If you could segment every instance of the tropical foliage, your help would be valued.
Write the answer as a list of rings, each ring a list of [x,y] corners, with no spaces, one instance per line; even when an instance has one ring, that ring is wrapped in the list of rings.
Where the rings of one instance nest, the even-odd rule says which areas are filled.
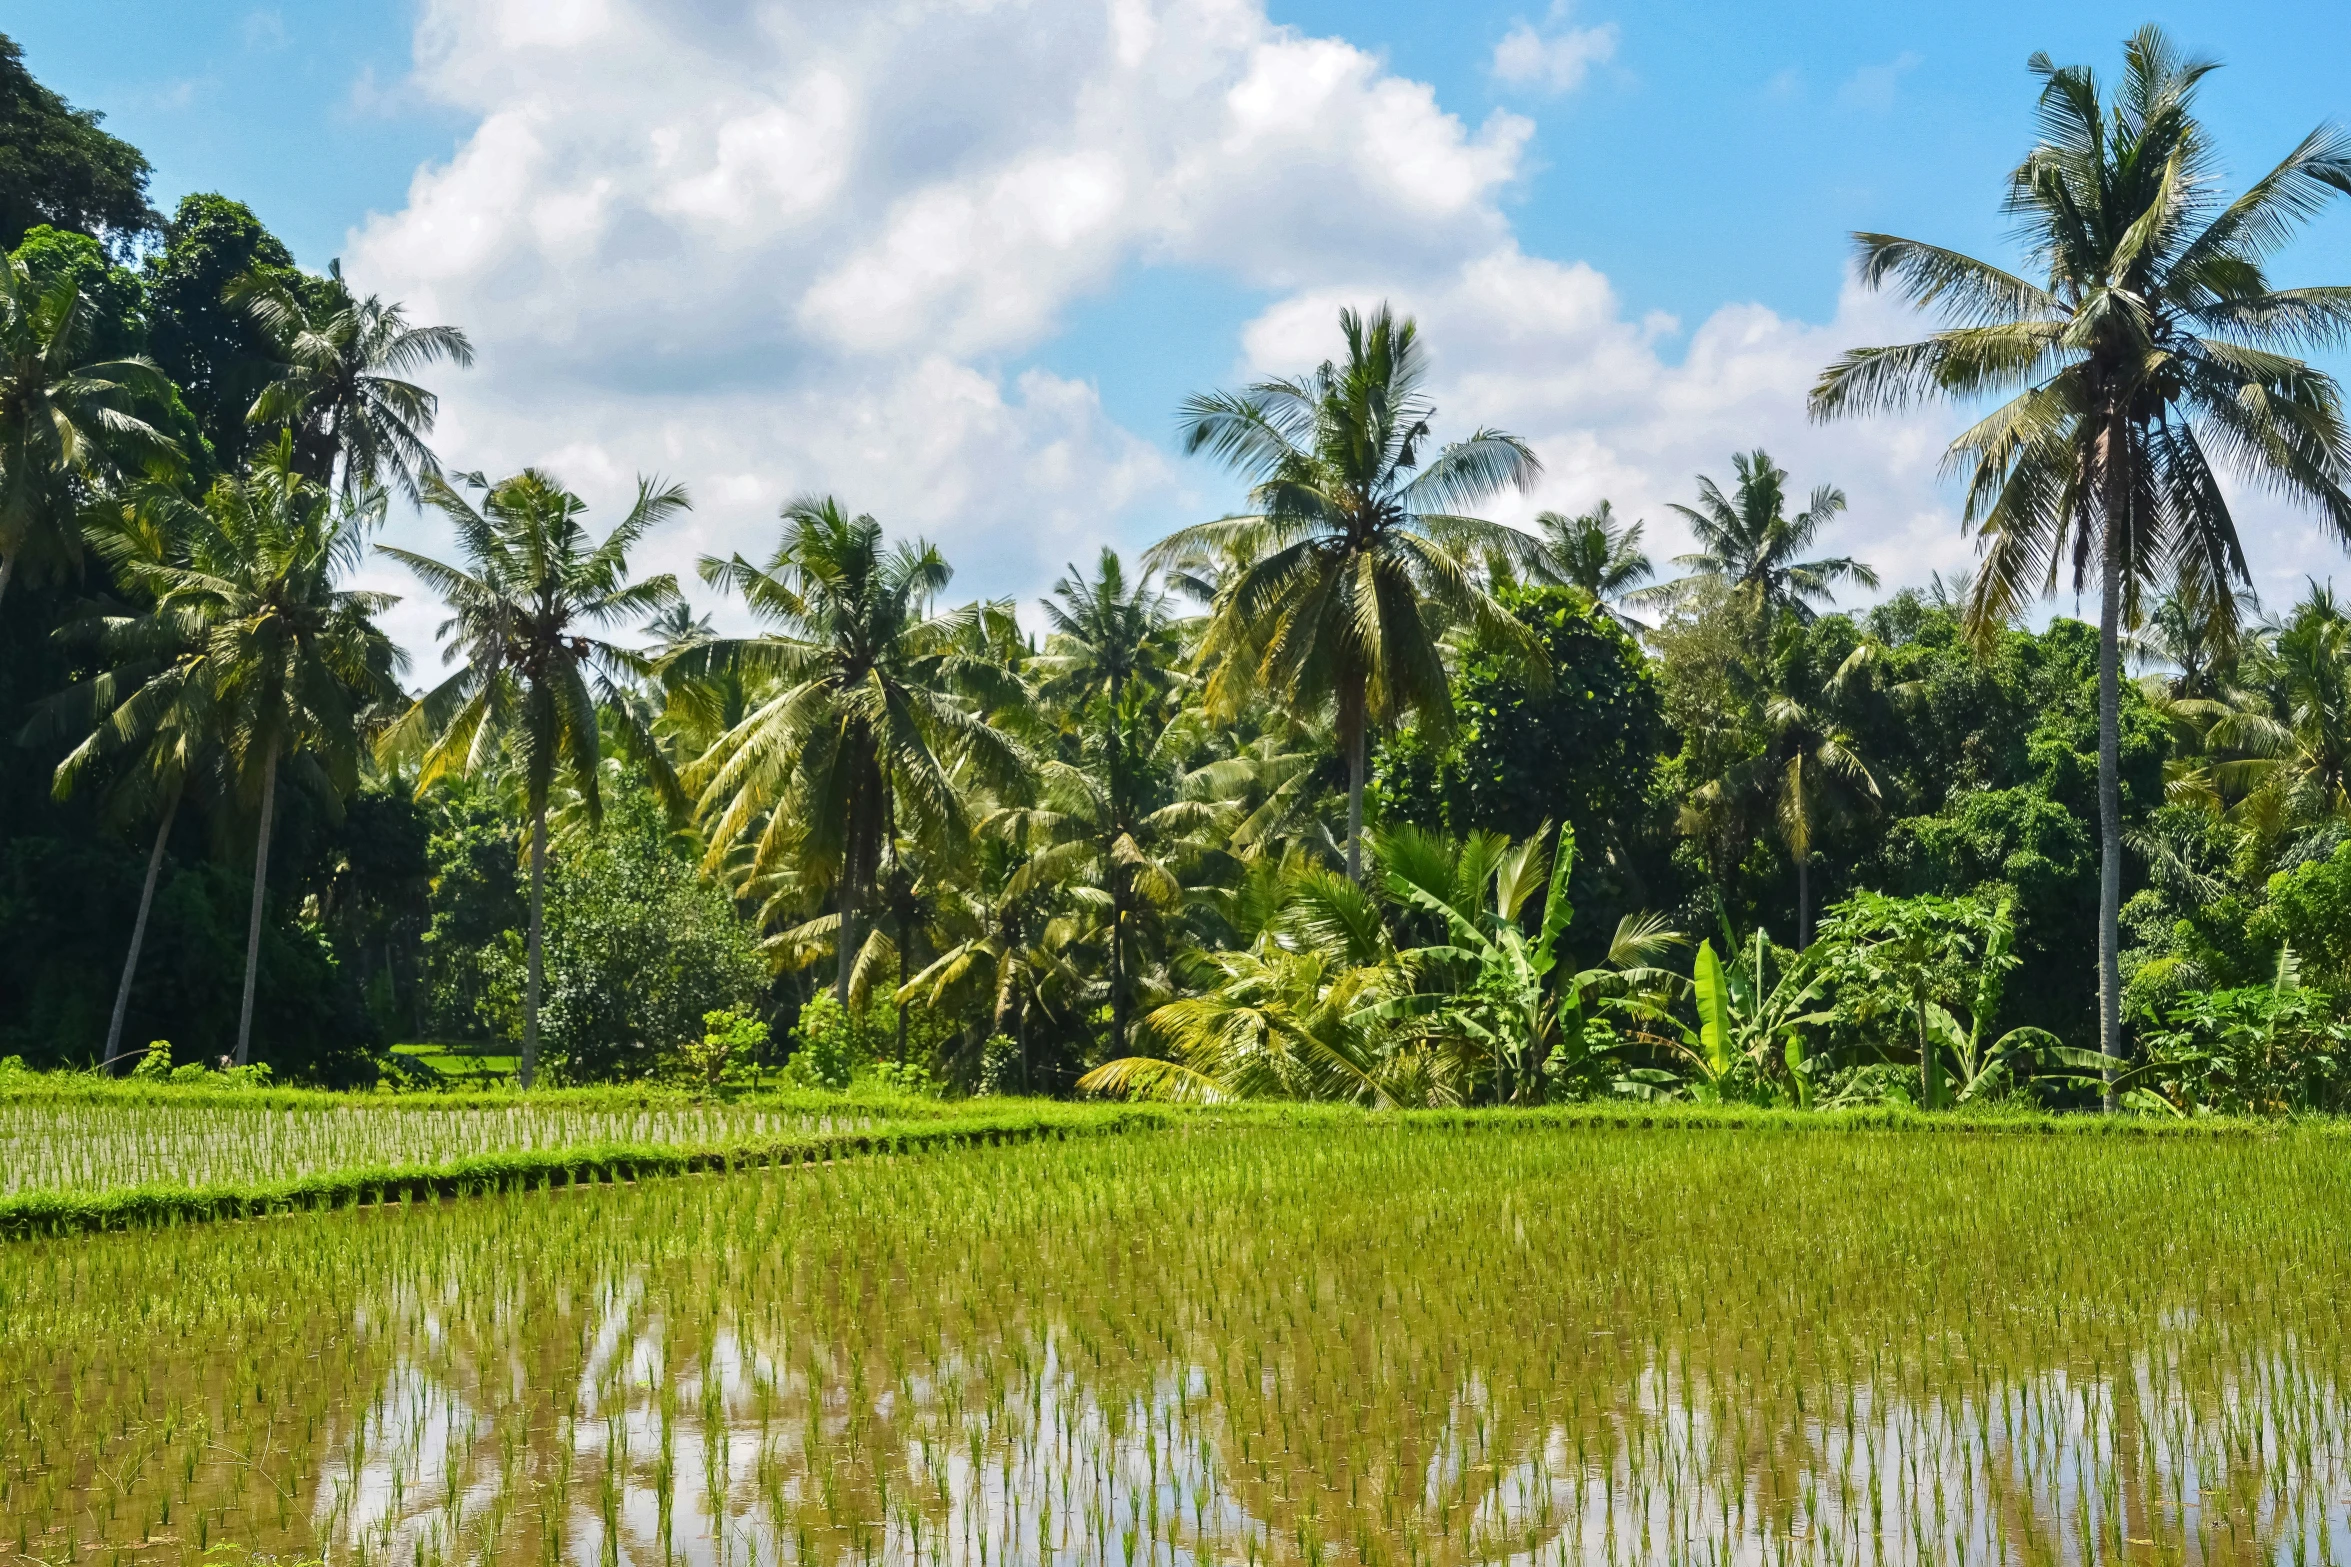
[[[432,378],[465,369],[471,342],[294,260],[237,202],[199,194],[162,221],[117,199],[136,166],[91,141],[88,178],[0,192],[26,223],[0,277],[0,713],[0,1049],[45,1064],[255,1062],[306,1080],[428,1082],[461,1055],[521,1083],[666,1079],[724,1094],[752,1057],[804,1084],[1431,1106],[1595,1099],[2117,1107],[2161,1115],[2341,1109],[2351,1074],[2351,619],[2324,584],[2274,614],[2255,602],[2217,465],[2232,465],[2351,535],[2351,449],[2334,384],[2303,359],[2351,328],[2351,291],[2270,285],[2277,246],[2351,177],[2351,143],[2321,131],[2236,199],[2219,198],[2194,95],[2208,67],[2141,33],[2110,96],[2087,71],[2040,63],[2040,133],[2010,185],[2028,256],[2013,271],[1892,236],[1861,236],[1862,276],[1944,316],[1943,331],[1829,366],[1813,398],[1825,418],[1947,397],[1996,401],[1951,449],[1984,559],[1968,576],[1882,596],[1841,490],[1750,449],[1654,518],[1694,541],[1659,583],[1645,528],[1604,502],[1507,519],[1543,468],[1520,436],[1443,420],[1419,325],[1385,306],[1341,312],[1330,361],[1182,404],[1178,441],[1247,485],[1239,513],[1181,528],[1135,559],[1104,547],[1031,602],[961,599],[945,552],[832,494],[787,499],[771,547],[701,559],[699,595],[641,564],[688,502],[650,478],[606,528],[544,467],[493,480],[443,469]],[[363,565],[402,566],[441,607],[442,672],[409,690]],[[376,543],[391,498],[415,498],[457,541],[446,560]],[[2101,589],[2098,622],[2020,623],[2028,599],[2070,584]]]

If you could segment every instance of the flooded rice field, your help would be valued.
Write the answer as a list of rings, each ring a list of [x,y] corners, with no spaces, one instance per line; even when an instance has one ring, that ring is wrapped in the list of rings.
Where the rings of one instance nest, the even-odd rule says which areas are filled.
[[[2332,1139],[2191,1142],[1853,1132],[1441,1130],[1368,1124],[1342,1130],[1196,1129],[0,1246],[0,1551],[18,1561],[690,1564],[1596,1563],[2311,1562],[2351,1560],[2351,1412],[2345,1409],[2351,1179]]]

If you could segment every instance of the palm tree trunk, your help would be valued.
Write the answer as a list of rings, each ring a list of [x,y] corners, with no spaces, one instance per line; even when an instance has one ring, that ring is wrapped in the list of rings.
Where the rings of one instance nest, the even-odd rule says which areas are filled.
[[[543,984],[544,915],[547,803],[543,797],[533,804],[531,848],[531,892],[524,1031],[518,1076],[522,1090],[528,1091],[534,1082],[538,1050],[539,1016]]]
[[[263,789],[249,917],[248,946],[239,1028],[233,1060],[239,1067],[250,1063],[250,1037],[256,986],[258,953],[266,887],[266,872],[274,812],[274,795],[278,756],[273,748],[265,762]]]
[[[1114,861],[1112,867],[1113,912],[1109,958],[1113,1039],[1112,1054],[1115,1059],[1126,1055],[1127,1020],[1127,1003],[1123,947],[1126,879],[1125,868]]]
[[[112,1063],[118,1058],[127,1009],[162,860],[182,793],[182,785],[175,785],[159,824],[146,873],[128,952],[119,985],[102,1060]]]
[[[15,566],[15,558],[13,554],[0,555],[0,600],[4,600]]]
[[[1347,875],[1351,881],[1361,884],[1361,845],[1364,793],[1366,778],[1368,724],[1363,693],[1358,689],[1350,701],[1342,697],[1339,714],[1339,724],[1347,751],[1348,775],[1348,817],[1346,863]]]
[[[2116,1108],[2114,1060],[2121,1055],[2119,925],[2121,846],[2119,779],[2119,631],[2128,489],[2125,465],[2112,454],[2122,441],[2110,436],[2105,550],[2102,570],[2098,681],[2098,792],[2100,819],[2099,943],[2098,1002],[2101,1052],[2110,1059],[2103,1067],[2102,1109],[2111,1115]]]
[[[858,909],[859,846],[854,834],[844,853],[841,879],[839,924],[837,936],[837,968],[834,992],[836,1001],[846,1013],[849,1003],[851,974],[857,949],[855,920]]]
[[[1797,950],[1801,952],[1809,946],[1809,855],[1797,856],[1798,899]]]

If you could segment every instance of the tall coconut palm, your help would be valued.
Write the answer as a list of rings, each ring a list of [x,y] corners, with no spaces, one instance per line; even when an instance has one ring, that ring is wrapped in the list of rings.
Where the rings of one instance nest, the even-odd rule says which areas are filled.
[[[789,852],[838,891],[836,998],[846,1007],[861,946],[858,925],[888,842],[904,827],[934,842],[963,836],[968,828],[958,768],[989,786],[1016,791],[1026,770],[1024,751],[1009,735],[981,720],[966,697],[998,702],[1016,699],[1011,675],[1000,663],[974,651],[973,621],[1010,622],[1005,604],[978,604],[940,615],[932,607],[953,573],[935,548],[922,543],[885,548],[881,526],[868,515],[850,516],[833,497],[804,497],[783,507],[784,536],[766,567],[737,556],[700,562],[704,581],[736,592],[777,631],[749,639],[720,639],[692,649],[680,666],[690,674],[731,663],[772,690],[690,770],[715,865],[747,837],[757,837],[750,871],[757,875]]]
[[[291,439],[282,438],[243,479],[224,479],[177,520],[185,534],[178,548],[160,556],[125,554],[113,563],[129,587],[154,601],[153,618],[192,649],[182,673],[202,688],[202,707],[214,723],[233,796],[254,809],[255,845],[247,950],[235,1061],[249,1062],[261,926],[280,773],[297,766],[323,791],[339,797],[357,786],[365,720],[373,708],[399,699],[397,674],[406,660],[373,618],[398,601],[386,594],[345,590],[337,583],[360,562],[372,516],[368,507],[341,506],[295,468]]]
[[[530,905],[520,1085],[533,1086],[538,1053],[549,798],[559,774],[569,777],[592,824],[601,820],[600,766],[604,755],[599,710],[605,711],[626,754],[645,767],[657,791],[674,807],[684,804],[678,780],[632,705],[619,700],[624,688],[651,671],[642,654],[593,634],[600,629],[638,621],[680,598],[677,581],[668,573],[630,582],[626,556],[655,527],[690,508],[685,488],[640,478],[633,506],[599,544],[587,534],[584,502],[542,469],[529,469],[491,485],[475,474],[460,480],[481,497],[478,506],[436,473],[423,476],[424,500],[453,524],[466,566],[381,546],[445,599],[451,614],[438,629],[446,662],[464,661],[444,682],[411,705],[379,742],[382,755],[419,754],[419,793],[442,777],[509,763],[520,771],[530,834]]]
[[[1164,599],[1147,574],[1130,584],[1117,552],[1105,546],[1093,578],[1072,566],[1043,604],[1050,633],[1043,653],[1028,664],[1042,700],[1073,707],[1085,732],[1085,749],[1102,770],[1083,792],[1093,808],[1079,814],[1093,821],[1102,850],[1101,878],[1110,901],[1109,968],[1113,1051],[1124,1052],[1130,1003],[1129,953],[1136,871],[1141,855],[1135,840],[1150,805],[1136,775],[1144,758],[1133,754],[1129,731],[1154,728],[1142,707],[1177,684],[1179,647],[1171,632]]]
[[[2194,705],[2211,719],[2203,737],[2206,748],[2224,758],[2208,766],[2217,794],[2234,800],[2231,814],[2269,836],[2327,819],[2351,821],[2351,618],[2330,587],[2315,584],[2284,621],[2262,635],[2256,648],[2257,680],[2268,698],[2238,692],[2236,702],[2210,700]]]
[[[1806,704],[1787,694],[1776,694],[1765,704],[1766,748],[1747,781],[1767,805],[1778,834],[1797,869],[1797,951],[1810,946],[1812,909],[1809,877],[1814,848],[1821,830],[1833,823],[1880,809],[1881,792],[1853,734],[1841,721],[1834,699],[1843,681],[1832,681],[1828,700]]]
[[[292,283],[279,276],[252,273],[230,284],[229,299],[242,305],[278,357],[246,417],[256,425],[281,425],[293,432],[298,467],[317,483],[336,485],[346,497],[387,482],[413,501],[421,498],[420,483],[440,470],[427,441],[437,418],[438,398],[406,377],[445,359],[463,369],[472,364],[472,346],[463,331],[451,326],[410,326],[402,306],[373,295],[357,300],[344,285],[338,259],[326,279]]]
[[[101,815],[118,822],[153,818],[154,835],[101,1061],[121,1060],[120,1043],[164,855],[188,787],[216,772],[221,732],[204,663],[200,622],[124,612],[102,612],[60,628],[60,636],[84,646],[99,672],[40,704],[19,741],[32,745],[65,734],[81,737],[53,771],[53,797],[72,798],[94,775],[106,774]],[[121,578],[128,579],[140,564],[171,564],[187,529],[182,522],[190,505],[169,485],[153,485],[90,512],[88,532]]]
[[[1769,639],[1770,629],[1783,613],[1809,623],[1816,615],[1816,604],[1833,601],[1835,587],[1848,581],[1874,590],[1880,582],[1873,568],[1851,557],[1798,558],[1811,548],[1823,528],[1847,508],[1846,496],[1833,486],[1816,486],[1807,507],[1793,517],[1786,516],[1788,475],[1761,449],[1733,456],[1736,484],[1727,498],[1713,478],[1698,476],[1699,506],[1672,506],[1689,524],[1700,549],[1674,560],[1690,574],[1668,587],[1681,590],[1710,577],[1727,583],[1752,620],[1759,638]]]
[[[2037,282],[1951,250],[1885,234],[1856,234],[1862,281],[1894,288],[1951,324],[1917,344],[1856,350],[1825,369],[1810,398],[1815,417],[1897,409],[1931,398],[2007,398],[1950,445],[1946,463],[1967,477],[1965,520],[1977,533],[1982,562],[1969,599],[1972,625],[1987,636],[2036,594],[2055,593],[2068,566],[2077,593],[2094,577],[2099,585],[2100,1045],[2111,1060],[2122,1052],[2119,953],[2122,830],[2119,776],[2120,638],[2147,581],[2184,574],[2203,583],[2208,604],[2226,614],[2249,571],[2214,459],[2261,485],[2315,507],[2342,536],[2351,537],[2351,443],[2335,382],[2294,355],[2351,335],[2351,288],[2273,289],[2263,265],[2302,222],[2351,185],[2351,135],[2321,127],[2232,202],[2216,192],[2214,148],[2192,107],[2213,62],[2185,57],[2152,26],[2128,40],[2120,90],[2109,103],[2088,67],[2059,67],[2037,54],[2040,139],[2011,175],[2006,205],[2025,235]]]
[[[1539,460],[1519,437],[1488,428],[1429,454],[1434,407],[1424,389],[1426,366],[1415,325],[1381,306],[1367,318],[1345,309],[1339,319],[1348,355],[1305,376],[1258,382],[1242,391],[1196,394],[1181,409],[1186,452],[1208,452],[1251,480],[1252,512],[1178,530],[1145,557],[1150,565],[1231,557],[1248,562],[1222,580],[1197,657],[1210,674],[1210,706],[1230,712],[1250,685],[1264,685],[1296,709],[1333,708],[1348,772],[1347,874],[1360,882],[1363,791],[1370,731],[1411,712],[1437,725],[1450,719],[1449,685],[1438,642],[1448,617],[1540,666],[1540,643],[1479,585],[1472,561],[1498,559],[1523,564],[1534,544],[1525,534],[1464,513],[1504,488],[1525,489],[1540,474]]]
[[[82,556],[75,485],[99,478],[116,458],[167,459],[176,454],[168,440],[128,410],[136,395],[162,387],[162,375],[146,359],[91,360],[92,311],[66,272],[43,288],[20,258],[0,255],[0,600],[21,565],[73,568]]]
[[[1602,499],[1590,510],[1572,517],[1550,509],[1536,514],[1540,545],[1527,563],[1527,574],[1537,582],[1581,589],[1621,624],[1632,624],[1623,607],[1642,598],[1642,590],[1654,575],[1654,565],[1643,547],[1644,523],[1619,524],[1609,501]]]

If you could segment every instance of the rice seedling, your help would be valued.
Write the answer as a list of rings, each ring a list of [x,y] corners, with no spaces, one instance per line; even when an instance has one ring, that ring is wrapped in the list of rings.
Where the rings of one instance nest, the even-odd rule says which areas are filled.
[[[357,1101],[340,1107],[265,1109],[152,1102],[75,1104],[0,1101],[0,1197],[33,1191],[91,1192],[163,1185],[202,1187],[259,1179],[285,1179],[356,1167],[429,1167],[464,1158],[619,1143],[695,1148],[797,1134],[866,1129],[871,1115],[728,1106],[578,1106],[521,1102],[479,1108],[388,1108]]]
[[[2327,1562],[2351,1557],[2350,1270],[2336,1241],[2351,1218],[2351,1175],[2332,1138],[2298,1135],[2190,1142],[1869,1132],[1559,1130],[1473,1119],[1451,1126],[1374,1119],[1305,1127],[1197,1123],[1147,1138],[1070,1139],[603,1188],[15,1243],[0,1254],[0,1542],[30,1561],[193,1561],[227,1541],[261,1554],[407,1567],[466,1562],[904,1564],[1895,1562]]]

